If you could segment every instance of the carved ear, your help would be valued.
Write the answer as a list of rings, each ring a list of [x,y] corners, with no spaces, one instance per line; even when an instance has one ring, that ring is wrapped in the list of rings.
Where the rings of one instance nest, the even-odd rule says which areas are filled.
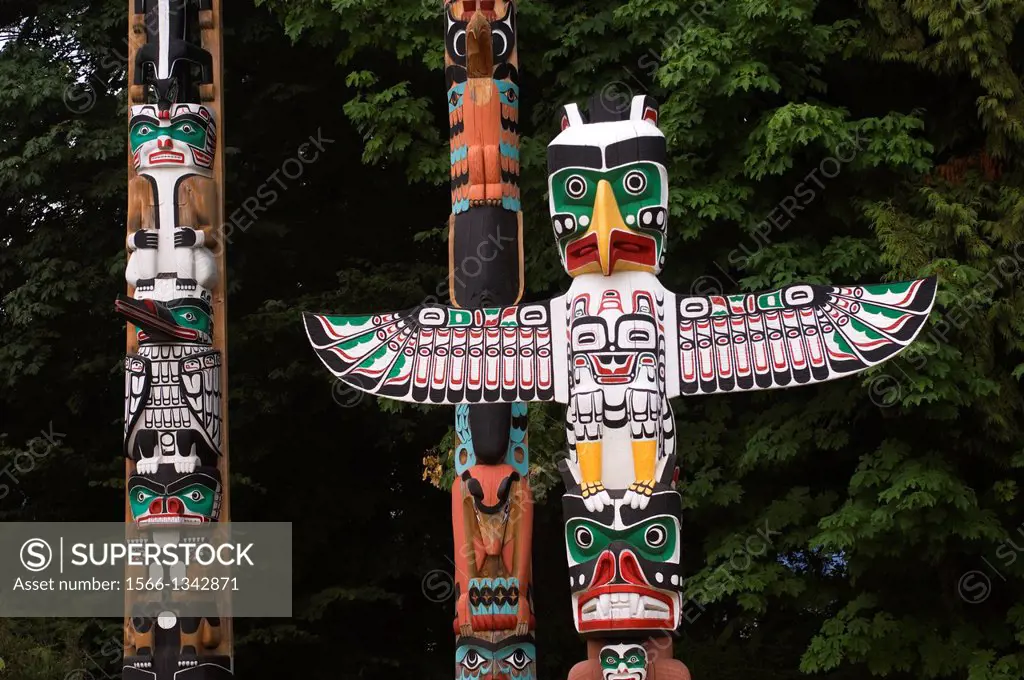
[[[561,130],[565,130],[567,128],[572,126],[583,125],[584,123],[581,113],[577,104],[571,103],[563,107],[563,112],[561,120]]]
[[[638,95],[633,98],[631,105],[630,119],[634,121],[647,121],[657,126],[659,122],[659,108],[657,103],[652,97],[645,95]]]

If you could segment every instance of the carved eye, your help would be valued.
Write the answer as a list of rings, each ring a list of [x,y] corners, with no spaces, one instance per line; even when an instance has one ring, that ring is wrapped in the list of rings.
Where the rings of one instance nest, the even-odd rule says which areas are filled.
[[[638,195],[644,192],[647,186],[647,177],[641,172],[635,170],[626,174],[623,180],[623,187],[631,194]]]
[[[191,312],[186,312],[183,316],[186,321],[188,321],[192,322],[197,320],[197,315]]]
[[[631,330],[628,335],[628,339],[632,342],[639,343],[644,343],[649,342],[650,338],[648,333],[644,330]]]
[[[504,57],[508,46],[508,40],[502,32],[498,31],[492,31],[493,55],[496,61]]]
[[[645,540],[651,548],[659,548],[665,545],[667,538],[667,533],[663,527],[659,525],[655,525],[648,528],[645,533]]]
[[[181,126],[181,131],[187,134],[191,134],[194,130],[194,129],[191,124],[186,123]]]
[[[617,325],[617,343],[621,349],[643,350],[641,349],[651,350],[656,349],[657,339],[657,332],[652,321],[637,320]]]
[[[145,492],[139,491],[137,495],[137,500],[138,502],[142,502],[146,500],[146,496]]]
[[[592,532],[587,528],[581,526],[576,529],[574,533],[574,538],[578,546],[585,549],[590,547],[593,545],[594,539]]]
[[[515,47],[515,36],[514,27],[512,24],[512,15],[513,9],[509,6],[509,15],[503,20],[491,24],[492,48],[495,66],[501,64],[507,61],[508,57]]]
[[[574,199],[580,199],[586,194],[587,188],[587,184],[583,177],[576,175],[572,175],[565,181],[565,190],[568,196]]]
[[[522,670],[531,663],[530,657],[521,649],[517,649],[503,660],[517,670]]]
[[[198,490],[194,490],[188,494],[188,498],[194,502],[197,502],[203,499],[204,495]]]
[[[596,322],[590,319],[575,322],[572,328],[571,335],[571,342],[574,349],[579,350],[598,350],[603,349],[608,342],[606,327],[598,321]]]
[[[149,135],[152,130],[149,126],[145,125],[142,125],[138,130],[139,134],[142,135]]]
[[[456,56],[461,57],[466,57],[466,31],[462,29],[455,33],[453,40],[453,50]]]
[[[463,659],[462,664],[467,670],[472,671],[476,670],[485,663],[485,659],[479,653],[474,650],[469,650]]]

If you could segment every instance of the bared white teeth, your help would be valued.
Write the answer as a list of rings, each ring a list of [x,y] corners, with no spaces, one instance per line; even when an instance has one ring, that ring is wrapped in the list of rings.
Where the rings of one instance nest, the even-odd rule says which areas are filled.
[[[583,605],[581,612],[581,621],[592,621],[626,619],[664,619],[670,616],[670,607],[656,598],[634,593],[612,593],[597,596]]]

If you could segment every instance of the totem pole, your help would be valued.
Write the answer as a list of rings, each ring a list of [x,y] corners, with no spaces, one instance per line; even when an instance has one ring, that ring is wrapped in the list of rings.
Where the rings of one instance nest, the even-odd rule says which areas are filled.
[[[184,527],[228,520],[227,488],[224,253],[215,228],[222,223],[223,156],[216,125],[222,118],[220,0],[130,0],[129,5],[129,150],[127,295],[117,297],[114,309],[128,320],[124,444],[127,461],[127,519],[137,526],[144,542],[177,543]],[[128,593],[123,676],[126,680],[212,680],[232,677],[230,618],[189,616],[176,610],[173,580],[193,576],[191,569],[153,567],[144,573],[144,579],[165,584],[158,602]]]
[[[450,132],[452,211],[449,227],[449,288],[453,307],[478,309],[517,304],[523,289],[522,219],[519,196],[518,71],[515,4],[509,0],[444,0],[446,77]],[[457,478],[452,487],[452,514],[456,575],[456,677],[469,679],[534,678],[536,658],[531,600],[532,496],[530,491],[526,407],[525,403],[457,405],[454,459]],[[505,333],[496,314],[488,314],[477,328],[452,330],[458,341],[482,344]],[[494,369],[459,378],[480,388],[499,389]]]
[[[687,668],[672,656],[671,633],[681,624],[683,593],[680,553],[681,497],[674,487],[678,476],[671,397],[799,386],[848,376],[893,357],[913,341],[926,321],[936,293],[936,279],[863,286],[792,285],[767,293],[704,297],[675,295],[659,283],[668,232],[668,184],[665,137],[658,127],[658,106],[642,94],[627,104],[595,96],[585,115],[575,103],[564,107],[560,132],[548,146],[549,209],[563,267],[573,280],[567,293],[545,302],[470,311],[430,304],[403,312],[360,316],[305,315],[305,329],[318,356],[337,378],[360,390],[399,400],[421,403],[487,404],[554,400],[567,406],[566,427],[569,455],[561,466],[567,487],[563,502],[573,621],[587,641],[588,658],[570,671],[570,680],[689,680]],[[500,334],[479,333],[497,315]],[[486,376],[482,384],[463,376]]]

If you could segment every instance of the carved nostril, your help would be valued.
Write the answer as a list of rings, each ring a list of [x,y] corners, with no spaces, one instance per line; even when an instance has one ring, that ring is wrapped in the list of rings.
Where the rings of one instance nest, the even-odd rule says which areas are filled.
[[[182,503],[179,499],[175,498],[170,498],[167,503],[168,513],[173,514],[182,514],[184,507]]]
[[[163,499],[157,498],[152,501],[150,505],[149,512],[152,514],[162,514],[163,510]]]
[[[647,584],[635,555],[629,550],[623,550],[619,556],[619,572],[622,579],[628,582],[636,584]]]
[[[611,582],[615,577],[615,558],[611,552],[605,551],[599,556],[590,585],[591,588],[595,588]]]

